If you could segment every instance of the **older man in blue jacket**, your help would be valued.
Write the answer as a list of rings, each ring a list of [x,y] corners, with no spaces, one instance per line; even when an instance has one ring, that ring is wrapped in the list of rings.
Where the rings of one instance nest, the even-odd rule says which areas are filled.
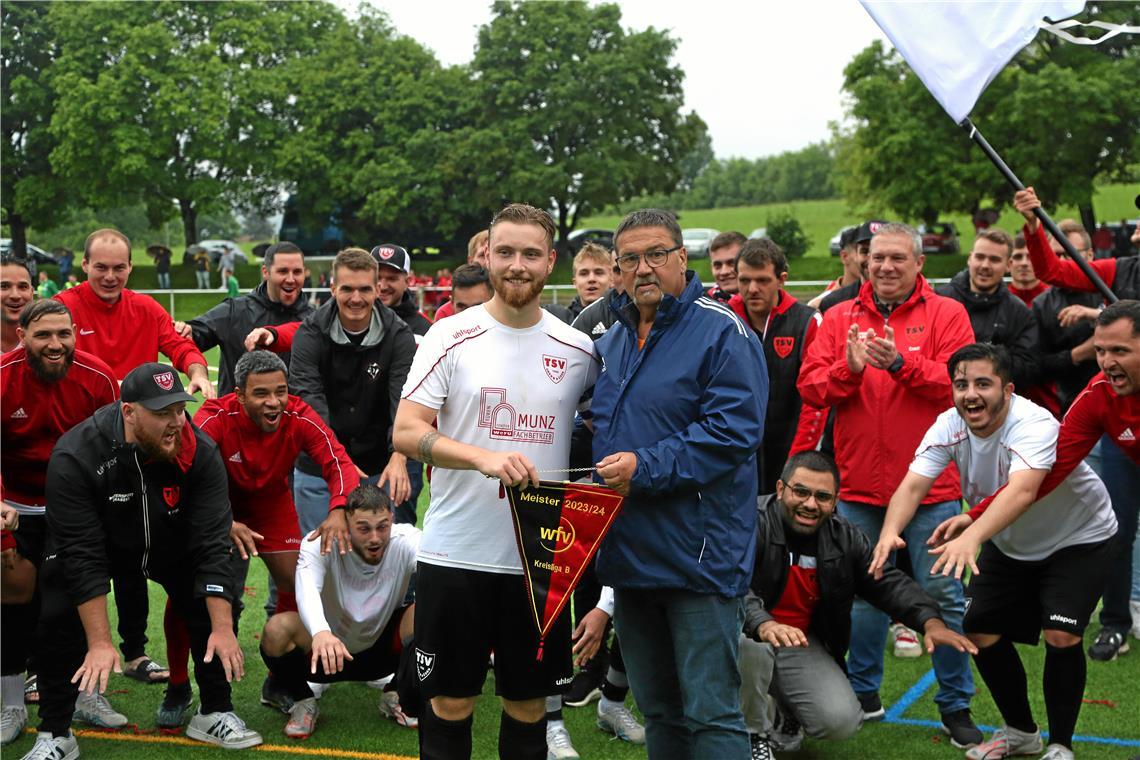
[[[598,579],[615,588],[615,617],[635,698],[646,719],[647,743],[650,758],[749,758],[750,747],[739,704],[738,644],[743,622],[743,602],[754,562],[756,522],[755,452],[761,443],[769,383],[762,348],[752,331],[727,307],[704,296],[701,281],[686,267],[687,256],[675,215],[651,208],[627,214],[615,231],[615,252],[626,292],[612,303],[618,322],[595,344],[604,362],[594,393],[594,454],[600,479],[628,497],[598,553]]]

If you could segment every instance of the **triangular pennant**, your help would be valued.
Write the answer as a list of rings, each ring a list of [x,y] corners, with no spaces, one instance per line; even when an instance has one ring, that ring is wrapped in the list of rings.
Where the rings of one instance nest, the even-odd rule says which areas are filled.
[[[623,497],[608,487],[577,483],[541,481],[537,486],[524,490],[508,486],[507,492],[527,590],[540,638],[545,638],[569,600],[581,577],[621,507]]]

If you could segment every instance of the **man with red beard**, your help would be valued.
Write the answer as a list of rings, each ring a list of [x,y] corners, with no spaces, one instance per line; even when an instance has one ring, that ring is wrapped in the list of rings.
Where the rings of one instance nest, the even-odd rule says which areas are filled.
[[[735,263],[739,292],[729,300],[729,306],[746,321],[761,341],[770,381],[764,440],[757,454],[759,494],[773,494],[790,451],[814,450],[822,435],[827,411],[803,403],[796,386],[802,361],[822,320],[818,310],[799,302],[782,288],[788,277],[787,260],[781,248],[769,238],[748,239],[739,250]]]
[[[12,537],[16,553],[12,567],[4,570],[3,634],[0,649],[0,690],[3,696],[3,745],[18,738],[28,719],[23,703],[23,675],[31,651],[38,615],[38,603],[30,598],[12,599],[7,596],[12,587],[34,588],[38,568],[42,562],[45,536],[45,481],[50,453],[60,436],[103,406],[118,399],[118,386],[109,367],[95,356],[75,350],[74,324],[65,305],[50,299],[29,305],[21,314],[16,337],[24,344],[0,357],[0,486],[5,504],[14,507],[21,517]],[[123,725],[101,696],[85,698],[78,706],[78,718],[101,725]]]
[[[7,352],[17,347],[19,343],[17,333],[21,311],[35,298],[35,291],[33,287],[29,270],[25,261],[6,254],[0,264],[0,351]]]
[[[539,471],[566,471],[576,408],[584,411],[598,366],[590,339],[540,308],[540,295],[555,263],[554,224],[548,213],[524,204],[511,204],[497,214],[490,227],[489,269],[495,294],[491,301],[434,324],[423,340],[405,384],[392,438],[396,449],[433,467],[431,498],[419,551],[415,629],[417,672],[426,702],[420,718],[421,758],[470,758],[472,750],[472,713],[486,677],[488,655],[493,651],[497,692],[502,700],[499,737],[500,756],[536,760],[547,757],[546,696],[564,691],[572,676],[569,609],[556,620],[542,647],[520,576],[523,572],[506,499],[499,494],[504,485],[525,487],[539,481]]]
[[[330,510],[343,508],[347,494],[360,482],[354,466],[334,434],[308,404],[288,392],[287,370],[281,358],[266,351],[253,351],[239,359],[234,370],[235,391],[220,398],[206,401],[194,416],[195,425],[218,444],[227,471],[234,521],[229,534],[242,561],[260,556],[277,586],[275,613],[295,611],[294,576],[302,536],[289,482],[294,462],[302,450],[321,467],[330,495]],[[180,727],[192,698],[185,662],[190,650],[184,625],[168,608],[166,623],[168,653],[172,676],[156,722],[162,728]],[[262,693],[276,694],[269,676]],[[329,550],[327,537],[322,548]],[[293,705],[280,704],[282,710]]]
[[[77,692],[104,692],[111,672],[121,672],[121,659],[111,640],[107,603],[112,575],[138,571],[162,585],[189,629],[202,706],[186,730],[187,737],[233,750],[261,744],[261,737],[234,715],[229,681],[243,677],[243,654],[234,634],[231,605],[235,592],[229,558],[231,517],[224,466],[214,441],[190,424],[184,411],[191,399],[172,366],[148,362],[131,371],[121,384],[122,402],[108,404],[61,437],[52,453],[47,472],[47,541],[40,585],[43,601],[38,641],[49,656],[40,661],[40,732],[29,758],[78,757],[78,746],[70,728]]]

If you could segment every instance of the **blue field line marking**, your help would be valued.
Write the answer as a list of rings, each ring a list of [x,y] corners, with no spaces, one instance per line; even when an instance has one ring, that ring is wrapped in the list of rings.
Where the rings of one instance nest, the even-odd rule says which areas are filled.
[[[903,694],[901,698],[886,711],[885,722],[898,722],[902,715],[936,683],[935,671],[930,669],[913,685]]]
[[[937,721],[909,718],[903,718],[902,715],[936,683],[936,676],[932,668],[904,693],[900,699],[886,710],[884,723],[936,728],[941,728],[941,723]],[[1140,740],[1109,737],[1074,735],[1074,741],[1119,746],[1140,747]],[[979,729],[988,734],[997,729],[993,726],[978,725]],[[1048,737],[1048,731],[1042,731],[1042,737]]]

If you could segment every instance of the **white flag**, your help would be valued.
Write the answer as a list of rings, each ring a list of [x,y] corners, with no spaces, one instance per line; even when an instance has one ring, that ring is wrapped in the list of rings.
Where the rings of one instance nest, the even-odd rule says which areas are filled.
[[[984,89],[1021,48],[1028,44],[1037,32],[1039,22],[1046,16],[1056,21],[1079,13],[1084,8],[1084,0],[1020,0],[1016,2],[965,0],[930,2],[898,2],[891,0],[859,0],[928,89],[957,124],[966,118]]]

